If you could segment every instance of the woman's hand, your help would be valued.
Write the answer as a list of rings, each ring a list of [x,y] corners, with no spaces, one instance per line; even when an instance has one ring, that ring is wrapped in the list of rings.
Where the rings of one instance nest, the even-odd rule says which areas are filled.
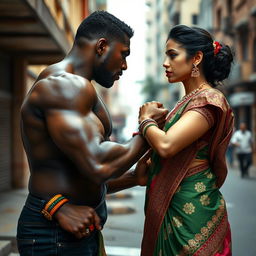
[[[139,123],[146,119],[153,119],[157,122],[159,127],[162,128],[165,122],[166,116],[168,114],[168,110],[164,108],[162,103],[154,101],[150,102],[148,102],[144,104],[140,107],[139,114]]]
[[[148,150],[144,155],[137,163],[136,167],[134,171],[134,176],[136,180],[136,183],[141,186],[146,186],[148,179],[148,171],[151,164],[151,163],[150,159],[152,154],[152,150]]]

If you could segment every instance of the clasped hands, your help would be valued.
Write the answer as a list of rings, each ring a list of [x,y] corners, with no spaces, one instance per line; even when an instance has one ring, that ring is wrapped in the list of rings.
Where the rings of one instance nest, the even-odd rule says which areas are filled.
[[[166,119],[167,113],[168,115],[168,110],[165,108],[164,108],[162,103],[155,101],[150,101],[152,102],[147,102],[142,105],[139,110],[139,115],[138,119],[139,125],[143,120],[148,119],[154,119],[157,123],[159,128],[162,129],[164,126]]]
[[[166,117],[168,113],[168,110],[164,108],[162,103],[154,101],[150,102],[148,102],[144,104],[140,107],[139,114],[139,124],[143,121],[147,119],[154,119],[157,123],[159,128],[162,129],[164,126],[166,121]],[[151,159],[152,151],[150,148],[140,159],[137,163],[134,173],[138,185],[143,186],[147,185],[148,175],[148,171],[150,167],[151,163]]]
[[[102,230],[99,217],[93,208],[86,206],[80,206],[66,203],[58,210],[55,216],[61,228],[75,235],[79,239],[84,237],[89,236],[94,229],[98,230]],[[144,103],[140,108],[139,113],[139,123],[144,120],[149,118],[154,119],[157,123],[159,128],[162,129],[165,123],[166,117],[168,110],[163,107],[163,104],[155,101]],[[152,151],[150,149],[138,162],[135,169],[134,173],[139,186],[145,186],[147,182],[148,177],[147,173],[150,165],[151,164],[150,160]]]

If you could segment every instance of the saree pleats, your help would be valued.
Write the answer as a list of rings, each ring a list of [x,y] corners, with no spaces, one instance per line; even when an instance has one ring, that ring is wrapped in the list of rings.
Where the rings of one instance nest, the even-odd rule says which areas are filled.
[[[216,176],[211,172],[211,168],[184,179],[178,188],[172,199],[170,206],[164,218],[158,237],[157,243],[155,249],[154,256],[173,255],[213,255],[216,251],[216,247],[221,246],[223,239],[227,232],[227,217],[225,202],[219,190],[216,185]],[[211,241],[210,246],[205,246],[210,239]],[[215,244],[213,246],[213,239]]]

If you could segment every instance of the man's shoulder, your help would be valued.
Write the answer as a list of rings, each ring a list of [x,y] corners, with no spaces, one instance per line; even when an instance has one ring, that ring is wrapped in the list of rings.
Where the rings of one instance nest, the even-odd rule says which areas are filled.
[[[32,89],[34,91],[35,91],[39,90],[43,92],[45,88],[45,91],[50,92],[56,93],[56,91],[61,92],[67,91],[71,93],[77,91],[85,89],[85,88],[88,89],[93,87],[90,81],[78,75],[70,73],[64,72],[61,73],[57,75],[50,75],[39,80],[35,83]]]
[[[27,105],[27,104],[31,107],[37,107],[42,110],[51,109],[51,108],[58,109],[74,109],[81,106],[81,102],[84,102],[84,106],[89,109],[96,103],[97,95],[95,89],[90,81],[80,76],[65,72],[59,75],[54,75],[45,77],[41,79],[35,83],[26,97],[23,105]]]
[[[54,106],[58,105],[60,106],[64,104],[67,108],[69,104],[73,104],[77,101],[90,99],[96,97],[96,92],[93,86],[90,81],[80,76],[70,73],[64,72],[60,74],[48,76],[36,82],[32,88],[28,96],[29,101],[34,104],[38,104],[42,106],[50,106],[52,103]]]

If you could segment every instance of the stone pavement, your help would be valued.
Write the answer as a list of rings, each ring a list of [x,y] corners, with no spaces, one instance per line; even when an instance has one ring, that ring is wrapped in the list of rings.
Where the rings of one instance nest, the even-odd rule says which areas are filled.
[[[142,235],[144,218],[143,212],[144,196],[144,188],[136,188],[108,196],[107,202],[109,210],[109,217],[104,229],[103,232],[105,239],[106,250],[109,256],[139,256],[140,251],[139,248]],[[10,241],[11,243],[11,250],[13,253],[17,252],[16,247],[16,242],[15,238],[16,234],[16,229],[18,217],[23,206],[27,193],[27,189],[21,189],[17,190],[13,190],[0,193],[0,241]],[[250,177],[256,178],[256,166],[250,167]],[[236,162],[233,168],[230,167],[230,171],[239,173]],[[4,256],[9,255],[1,253],[1,247],[2,243],[0,242],[0,256]]]
[[[15,235],[16,236],[17,221],[21,210],[23,206],[28,192],[27,189],[19,189],[17,190],[13,190],[2,192],[0,194],[0,256],[18,256],[17,251]],[[121,231],[115,230],[115,222],[114,225],[110,223],[111,224],[106,224],[103,231],[104,237],[106,236],[105,242],[107,255],[110,256],[139,256],[140,252],[139,246],[133,247],[127,240],[127,230]],[[133,196],[131,191],[127,191],[118,193],[108,196],[107,199],[109,218],[111,221],[111,216],[120,215],[124,218],[126,218],[125,216],[132,214],[132,218],[138,219],[135,215],[143,215],[143,213],[136,210],[133,204],[128,203],[128,205],[122,201],[125,200],[134,200]],[[118,246],[118,240],[121,239],[124,241],[125,246]],[[141,236],[142,230],[140,230],[139,236]],[[144,223],[140,221],[141,225]],[[10,251],[13,254],[9,254]],[[141,193],[144,194],[144,191]],[[132,236],[134,237],[134,233]]]

